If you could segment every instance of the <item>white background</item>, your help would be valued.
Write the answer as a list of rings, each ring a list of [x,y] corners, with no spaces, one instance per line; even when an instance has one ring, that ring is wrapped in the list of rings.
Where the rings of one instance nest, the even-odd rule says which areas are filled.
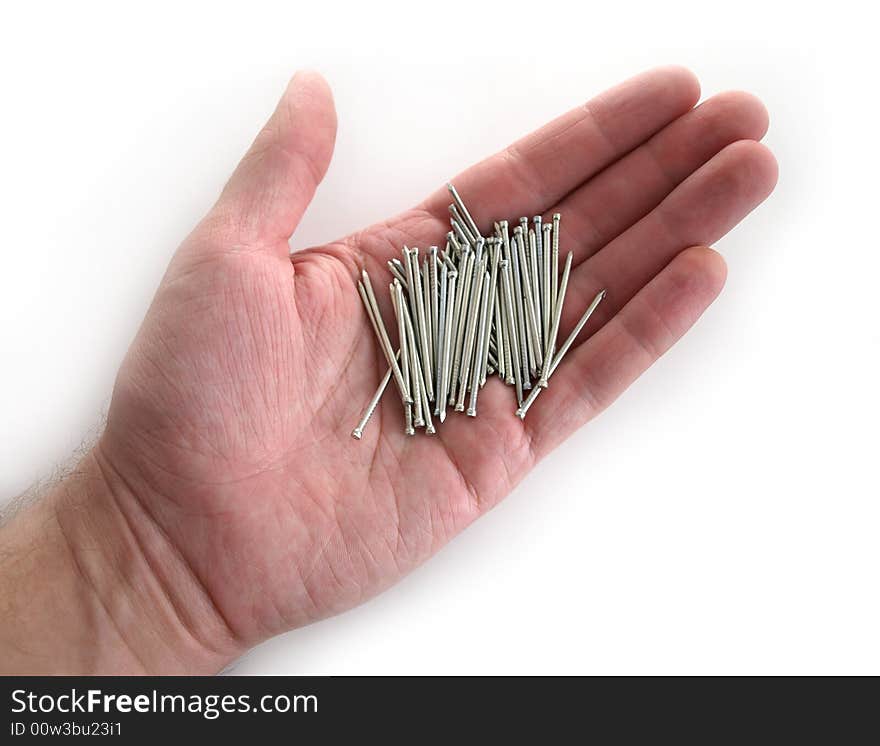
[[[340,133],[332,166],[292,245],[323,242],[409,206],[458,170],[625,77],[658,63],[681,62],[699,74],[705,95],[742,87],[762,97],[772,114],[768,143],[780,162],[780,183],[770,200],[717,245],[731,266],[727,289],[690,335],[609,410],[542,463],[505,503],[391,591],[350,613],[270,641],[237,664],[240,673],[880,673],[878,427],[880,379],[878,313],[876,45],[856,5],[838,2],[816,14],[802,3],[627,3],[361,3],[354,9],[325,0],[319,3],[167,5],[27,3],[5,11],[0,37],[0,210],[2,225],[0,496],[6,500],[48,475],[99,425],[116,371],[172,251],[211,202],[297,67],[323,70],[335,91]]]

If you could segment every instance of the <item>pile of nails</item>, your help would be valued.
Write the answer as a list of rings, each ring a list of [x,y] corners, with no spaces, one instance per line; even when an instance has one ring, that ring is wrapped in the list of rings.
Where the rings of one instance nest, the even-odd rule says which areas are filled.
[[[605,295],[603,289],[593,299],[565,341],[557,347],[557,339],[573,256],[568,252],[560,279],[559,267],[560,213],[553,214],[552,223],[542,223],[542,216],[520,218],[511,237],[507,220],[494,223],[495,234],[484,238],[453,184],[447,185],[454,202],[449,206],[451,227],[444,251],[432,245],[420,264],[418,248],[403,247],[403,258],[387,262],[394,279],[389,288],[397,325],[399,348],[395,350],[378,306],[369,274],[364,270],[357,286],[389,368],[351,435],[359,440],[381,397],[393,376],[404,405],[405,432],[411,436],[419,426],[428,434],[436,433],[434,418],[444,423],[448,406],[475,418],[479,393],[489,377],[497,373],[502,382],[516,387],[517,414],[522,420]]]

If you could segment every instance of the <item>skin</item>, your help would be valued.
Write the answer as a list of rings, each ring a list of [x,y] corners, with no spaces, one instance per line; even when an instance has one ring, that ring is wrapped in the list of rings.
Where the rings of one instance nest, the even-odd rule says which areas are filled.
[[[449,197],[443,187],[410,211],[348,237],[289,255],[288,241],[329,165],[337,127],[328,85],[316,73],[298,73],[211,211],[178,249],[117,377],[106,429],[74,473],[0,529],[0,670],[5,673],[214,673],[263,639],[353,607],[393,584],[501,500],[543,456],[608,405],[696,322],[723,287],[726,271],[721,255],[708,248],[772,192],[778,171],[772,154],[757,142],[767,131],[767,113],[748,93],[722,93],[695,107],[700,95],[696,77],[681,68],[659,68],[622,83],[454,178],[454,182],[485,233],[496,219],[562,212],[561,248],[575,254],[560,338],[564,338],[597,290],[608,288],[606,298],[523,423],[513,415],[512,391],[493,378],[481,394],[479,418],[451,415],[435,437],[405,437],[399,400],[386,396],[359,442],[349,433],[387,367],[356,292],[357,271],[365,265],[380,291],[388,278],[384,263],[405,244],[427,246],[446,234]],[[378,292],[385,321],[394,329],[388,294]]]

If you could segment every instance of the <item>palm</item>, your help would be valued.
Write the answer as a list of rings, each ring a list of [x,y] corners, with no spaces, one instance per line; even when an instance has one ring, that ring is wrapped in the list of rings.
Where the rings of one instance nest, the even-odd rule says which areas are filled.
[[[484,229],[495,219],[562,212],[564,249],[574,251],[574,267],[562,327],[564,334],[598,288],[610,291],[587,331],[600,330],[576,347],[524,422],[515,417],[511,390],[492,380],[482,392],[477,419],[451,415],[434,437],[404,435],[400,404],[390,391],[359,442],[348,435],[386,368],[353,284],[358,268],[367,266],[381,291],[385,261],[406,245],[439,244],[446,230],[446,198],[441,191],[408,213],[333,244],[296,253],[288,260],[285,242],[319,177],[309,153],[312,184],[304,187],[282,125],[296,123],[290,112],[258,142],[224,194],[228,205],[188,240],[174,261],[117,382],[108,424],[107,457],[143,497],[144,506],[186,561],[235,635],[248,643],[352,606],[390,585],[504,496],[540,457],[605,406],[686,329],[721,288],[724,265],[707,249],[679,253],[688,246],[713,242],[768,194],[776,177],[772,155],[747,139],[759,139],[767,126],[762,106],[742,93],[719,96],[688,114],[696,99],[693,80],[680,70],[662,70],[624,84],[588,109],[580,109],[455,180]],[[275,215],[254,207],[260,188],[279,199],[290,195],[277,185],[295,171],[289,191],[302,203]],[[379,292],[385,318],[392,319],[386,296]],[[329,106],[312,95],[307,106]]]

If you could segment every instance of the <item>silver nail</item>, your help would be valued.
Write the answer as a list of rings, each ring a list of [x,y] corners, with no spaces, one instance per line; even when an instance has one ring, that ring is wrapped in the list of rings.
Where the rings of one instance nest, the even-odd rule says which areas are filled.
[[[408,391],[412,392],[409,361],[409,354],[405,322],[400,309],[406,304],[403,295],[402,285],[396,278],[390,286],[392,303],[398,328],[400,365]],[[405,416],[405,430],[407,434],[412,427],[412,404],[408,402],[404,403]]]
[[[470,248],[473,244],[472,238],[470,234],[462,225],[459,221],[454,218],[450,220],[450,224],[459,241],[463,249],[466,247]]]
[[[422,377],[421,396],[422,394],[422,406],[425,422],[426,435],[432,435],[436,432],[431,414],[431,409],[426,390],[424,377]],[[424,368],[420,366],[420,374],[424,373]]]
[[[524,419],[526,413],[543,389],[542,387],[536,386],[529,395],[520,405],[515,414],[521,419]]]
[[[454,406],[457,387],[459,370],[461,366],[464,341],[464,336],[474,270],[475,258],[473,252],[467,252],[466,256],[463,256],[462,280],[457,301],[458,305],[454,350],[449,387],[449,404]]]
[[[449,384],[451,360],[452,356],[451,351],[453,339],[453,319],[456,302],[456,290],[457,272],[450,272],[448,278],[446,320],[444,327],[444,343],[442,367],[442,374],[441,393],[439,399],[440,412],[439,417],[441,423],[445,421]]]
[[[438,246],[431,246],[429,249],[429,288],[431,316],[432,344],[431,352],[432,358],[432,377],[434,377],[434,388],[436,389],[436,378],[434,374],[438,365],[439,356],[438,351],[439,343],[438,334],[439,312],[439,282],[438,259]]]
[[[476,261],[479,262],[483,257],[483,252],[486,245],[486,241],[483,237],[479,237],[475,242],[474,247],[475,251]]]
[[[552,306],[555,311],[558,296],[559,278],[559,245],[561,216],[560,212],[553,215],[552,236],[552,276],[551,299]]]
[[[360,440],[366,427],[391,379],[393,372],[393,368],[389,366],[378,387],[365,408],[359,421],[350,435],[355,439]]]
[[[525,235],[520,224],[514,230],[512,265],[514,272],[514,278],[519,284],[514,286],[515,294],[512,300],[517,308],[519,314],[517,318],[520,356],[520,372],[523,389],[530,389],[529,370],[531,343],[532,338],[527,320],[526,309],[532,295],[525,292],[525,280],[529,272],[528,264],[525,260]]]
[[[414,327],[409,309],[406,303],[402,301],[402,296],[399,297],[406,329],[407,342],[409,349],[409,358],[411,373],[410,379],[412,384],[414,414],[413,423],[415,427],[422,427],[425,423],[422,404],[421,377],[419,373],[420,365],[418,348],[415,338]]]
[[[537,311],[541,324],[542,338],[542,352],[544,348],[543,345],[546,341],[546,335],[543,330],[546,322],[543,317],[544,299],[543,289],[544,283],[543,279],[544,273],[544,255],[543,244],[542,217],[538,215],[533,217],[535,239],[538,286],[539,291],[537,295],[538,299]]]
[[[427,348],[427,355],[425,376],[431,378],[433,389],[434,352],[434,337],[432,313],[430,295],[430,267],[427,256],[422,265],[422,284],[425,320],[425,329]]]
[[[451,231],[446,234],[447,239],[447,243],[451,245],[454,250],[456,257],[461,255],[462,250],[462,246],[459,241],[454,231]]]
[[[437,324],[435,332],[436,353],[435,380],[436,384],[435,399],[435,415],[439,416],[440,412],[442,396],[442,380],[445,331],[446,315],[446,305],[448,282],[448,270],[446,264],[441,264],[440,270],[439,289],[437,301]]]
[[[400,357],[400,364],[407,386],[411,389],[407,334],[405,322],[399,311],[406,302],[403,298],[402,283],[396,280],[390,287],[393,306],[398,326],[400,345],[399,351]],[[404,402],[404,431],[406,435],[415,435],[415,430],[413,424],[413,405],[408,402]]]
[[[454,201],[471,231],[476,238],[482,235],[479,229],[463,201],[454,186],[451,182],[446,185]]]
[[[506,350],[507,352],[506,332],[502,310],[501,294],[496,287],[493,311],[493,319],[495,350],[497,357],[497,363],[495,367],[501,379],[506,381],[508,373],[506,362]],[[490,337],[490,342],[493,338],[494,337]]]
[[[570,251],[567,256],[559,291],[559,297],[553,318],[553,324],[551,329],[544,363],[539,381],[539,386],[545,388],[548,386],[548,380],[553,357],[555,354],[557,337],[562,314],[569,276],[572,264],[573,255]]]
[[[548,378],[552,375],[580,332],[583,328],[598,305],[606,296],[606,290],[602,290],[595,297],[569,336],[554,357],[549,371]],[[516,411],[516,415],[524,420],[525,415],[530,407],[544,388],[538,385]]]
[[[497,313],[496,324],[500,331],[501,347],[498,351],[498,366],[502,380],[507,384],[511,385],[515,383],[512,360],[511,333],[504,304],[503,291],[504,279],[500,274],[501,262],[505,262],[505,266],[510,266],[506,264],[507,260],[502,258],[499,264],[499,281],[501,288],[496,295],[496,307]]]
[[[540,286],[541,284],[537,253],[536,235],[534,229],[530,229],[528,234],[529,258],[531,275],[532,289],[536,327],[535,351],[536,373],[542,363],[542,353],[543,349],[542,332]]]
[[[455,411],[464,411],[466,394],[469,383],[469,374],[474,363],[473,352],[475,347],[477,319],[479,312],[479,306],[487,258],[483,257],[477,266],[472,283],[471,296],[468,303],[468,314],[464,342],[464,347],[460,371],[458,395],[455,406]]]
[[[551,250],[551,237],[552,225],[548,223],[543,226],[544,241],[543,242],[544,249],[542,271],[543,290],[542,295],[542,300],[543,304],[542,315],[544,325],[543,330],[543,337],[545,353],[545,359],[548,355],[546,352],[552,324],[553,307],[552,303],[551,262],[550,254]]]
[[[533,264],[526,256],[524,244],[524,232],[518,232],[515,236],[522,272],[524,305],[526,316],[526,322],[528,334],[527,338],[529,357],[529,369],[536,371],[541,364],[540,353],[540,342],[538,334],[538,327],[537,314],[534,302],[535,295],[532,285],[532,278],[534,277]],[[530,246],[532,259],[534,257],[533,246]],[[528,238],[533,238],[533,231]]]
[[[410,392],[406,385],[398,365],[377,303],[372,288],[367,270],[362,270],[363,281],[358,283],[359,292],[366,308],[377,338],[384,353],[389,366],[393,368],[393,374],[404,401],[412,401]]]
[[[477,336],[477,346],[471,382],[471,389],[467,415],[473,417],[477,415],[477,402],[483,371],[484,349],[488,347],[487,339],[489,324],[489,299],[491,278],[487,271],[483,277],[483,286],[481,292],[480,320],[481,324]]]
[[[513,247],[507,239],[506,221],[501,224],[505,250],[505,257],[509,263],[509,271],[511,275],[511,285],[513,293],[511,300],[514,308],[514,316],[508,324],[508,335],[517,337],[518,363],[521,370],[527,369],[528,365],[527,350],[527,336],[524,305],[521,279],[517,235],[522,235],[522,227],[518,225],[519,231],[514,227],[514,234]]]
[[[480,360],[480,386],[485,385],[487,374],[489,344],[492,327],[492,320],[494,316],[496,293],[498,264],[500,257],[500,245],[495,241],[491,241],[489,253],[489,260],[491,264],[488,304],[488,309],[489,319],[482,331],[481,336],[483,340],[481,349],[483,353],[476,359]]]
[[[457,271],[457,267],[448,252],[442,257],[443,261],[443,265],[447,267],[449,271]]]
[[[514,314],[512,298],[512,284],[507,260],[503,259],[500,264],[501,278],[501,287],[508,328],[514,329]],[[522,401],[522,382],[520,368],[520,356],[518,335],[513,332],[510,336],[510,357],[513,370],[518,405]]]
[[[422,280],[417,247],[413,247],[409,254],[414,280],[416,316],[413,320],[420,354],[420,367],[423,379],[427,388],[426,392],[429,399],[433,398],[432,379],[430,372],[430,357],[429,334],[426,316]]]
[[[400,281],[403,287],[408,290],[408,283],[406,278],[402,271],[394,264],[393,260],[389,260],[387,263],[390,271],[395,278]]]
[[[570,348],[598,305],[607,296],[607,291],[603,288],[594,298],[568,337],[555,355],[550,369],[548,378],[553,374],[564,356]]]
[[[450,213],[450,223],[459,225],[460,231],[472,246],[476,240],[477,236],[478,235],[473,233],[470,227],[461,214],[455,204],[451,204],[448,209]]]

